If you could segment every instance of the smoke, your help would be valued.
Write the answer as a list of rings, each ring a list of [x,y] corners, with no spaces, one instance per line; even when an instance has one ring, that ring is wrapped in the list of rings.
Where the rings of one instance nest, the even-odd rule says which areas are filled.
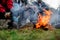
[[[60,0],[41,0],[44,2],[49,5],[49,7],[56,9],[58,8],[60,4]],[[31,5],[31,2],[38,1],[36,0],[28,0]]]
[[[20,25],[21,26],[25,25],[26,23],[32,22],[32,23],[36,23],[36,20],[37,20],[37,12],[38,12],[38,10],[37,7],[32,6],[32,7],[27,6],[29,7],[21,6],[23,4],[13,3],[13,8],[11,9],[12,15],[13,16],[13,20],[16,25]],[[51,18],[49,23],[52,24],[54,27],[55,25],[60,23],[60,19],[59,18],[60,18],[60,15],[59,15],[60,14],[60,10],[57,9],[60,9],[60,7],[59,7],[59,1],[56,0],[46,0],[47,1],[43,0],[45,3],[48,4],[52,12],[54,13],[51,15]],[[36,1],[36,0],[33,0],[32,2],[29,1],[30,4],[32,4],[32,2]],[[29,5],[29,4],[28,4]],[[31,6],[31,5],[30,5]],[[59,8],[58,7],[59,7]],[[59,23],[58,22],[59,22]]]
[[[31,7],[21,6],[19,5],[22,5],[14,2],[13,4],[13,8],[11,10],[12,14],[13,24],[17,26],[22,26],[30,22],[34,22],[32,21],[36,20],[36,14],[32,8]]]
[[[49,5],[49,7],[56,9],[58,8],[60,4],[60,0],[43,0],[45,3]]]
[[[50,23],[54,26],[58,27],[58,26],[55,25],[60,25],[60,7],[58,7],[57,9],[53,9],[52,7],[51,10],[54,13],[51,15],[51,20],[50,20]],[[59,27],[60,27],[60,26]]]
[[[60,0],[41,0],[47,4],[52,12],[51,18],[49,23],[54,26],[59,25],[60,25]],[[32,1],[36,1],[38,0],[34,0]],[[30,3],[31,3],[31,2],[30,1]]]
[[[48,5],[49,5],[49,7],[52,12],[51,18],[49,23],[55,27],[60,27],[60,0],[41,0],[44,2]]]

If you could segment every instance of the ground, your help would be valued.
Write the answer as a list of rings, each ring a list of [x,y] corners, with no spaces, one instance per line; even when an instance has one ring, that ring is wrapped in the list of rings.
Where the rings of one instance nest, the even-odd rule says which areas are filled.
[[[45,31],[41,29],[30,29],[32,30],[28,29],[19,29],[21,30],[14,29],[10,30],[8,29],[6,30],[0,30],[0,40],[60,40],[60,29],[56,29],[53,31],[48,31],[50,30],[46,31]]]
[[[3,20],[0,20],[0,25],[1,27],[0,28],[1,28],[3,29],[1,29],[0,30],[0,40],[60,40],[60,29],[55,29],[51,31],[50,30],[46,31],[41,29],[33,29],[32,26],[34,25],[30,24],[26,24],[30,27],[27,27],[25,24],[25,27],[18,30],[19,29],[4,29],[3,28],[7,28],[5,25],[7,24],[3,22],[5,22],[5,20],[1,21]],[[4,23],[1,23],[2,22]],[[3,27],[3,25],[4,25],[4,26]]]

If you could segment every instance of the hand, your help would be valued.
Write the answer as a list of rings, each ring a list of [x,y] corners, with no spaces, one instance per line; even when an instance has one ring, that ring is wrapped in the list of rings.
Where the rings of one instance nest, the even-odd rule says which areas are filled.
[[[10,12],[6,12],[8,13],[5,13],[5,17],[8,18],[10,18]]]

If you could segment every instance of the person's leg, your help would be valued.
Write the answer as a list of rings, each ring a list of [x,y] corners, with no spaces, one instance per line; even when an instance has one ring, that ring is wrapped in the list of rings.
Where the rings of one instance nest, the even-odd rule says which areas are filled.
[[[0,11],[0,19],[5,19],[5,15],[4,17],[5,13],[1,13]]]
[[[8,22],[8,26],[9,24],[8,29],[12,29],[13,28],[13,24],[12,13],[10,13],[10,20],[9,18],[10,22]]]

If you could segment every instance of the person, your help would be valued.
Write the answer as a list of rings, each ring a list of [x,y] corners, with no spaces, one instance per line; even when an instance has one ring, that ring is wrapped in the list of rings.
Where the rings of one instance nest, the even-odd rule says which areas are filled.
[[[0,19],[3,19],[8,18],[6,17],[10,15],[10,10],[13,6],[13,1],[11,0],[0,0]],[[6,14],[6,12],[7,12],[7,13]]]

